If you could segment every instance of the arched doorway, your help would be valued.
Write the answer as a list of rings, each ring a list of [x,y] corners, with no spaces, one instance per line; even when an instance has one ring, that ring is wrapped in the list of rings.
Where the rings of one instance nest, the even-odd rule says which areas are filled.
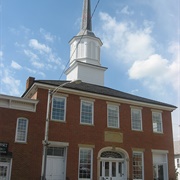
[[[99,180],[124,180],[128,178],[129,166],[129,158],[128,153],[124,150],[120,148],[117,148],[107,147],[102,149],[101,149],[98,154],[98,174]]]

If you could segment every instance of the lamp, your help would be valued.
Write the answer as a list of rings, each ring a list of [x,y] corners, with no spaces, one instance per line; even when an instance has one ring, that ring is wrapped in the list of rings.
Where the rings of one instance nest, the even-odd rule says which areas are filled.
[[[79,80],[72,80],[74,81],[66,82],[64,83],[55,88],[53,91],[49,89],[48,94],[47,106],[46,117],[45,131],[45,135],[43,143],[43,159],[42,164],[43,162],[42,173],[41,180],[46,180],[46,174],[47,158],[47,151],[49,143],[48,142],[49,128],[50,112],[50,104],[52,99],[52,95],[54,95],[58,90],[59,89],[68,84],[75,83],[75,84],[79,84],[83,81]]]

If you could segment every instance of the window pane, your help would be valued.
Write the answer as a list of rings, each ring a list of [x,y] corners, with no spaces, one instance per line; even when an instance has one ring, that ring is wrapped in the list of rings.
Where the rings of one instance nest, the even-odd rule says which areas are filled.
[[[153,131],[156,132],[162,132],[162,122],[161,113],[157,112],[153,112],[152,115],[153,127]]]
[[[81,123],[92,124],[93,122],[92,123],[93,115],[93,103],[92,102],[82,101],[81,106]]]
[[[112,177],[116,177],[116,162],[112,162]]]
[[[143,179],[143,164],[142,153],[134,152],[133,155],[133,179],[141,179],[139,180]]]
[[[118,112],[119,108],[120,107],[116,106],[108,105],[108,127],[113,127],[118,128],[119,126],[119,110]]]
[[[20,118],[22,119],[18,119],[17,123],[16,136],[16,141],[22,142],[26,142],[27,128],[27,121],[28,123],[27,119],[26,119]]]
[[[47,151],[47,155],[56,156],[62,156],[63,158],[64,154],[64,148],[60,147],[48,147]]]
[[[52,113],[52,119],[55,120],[59,120],[64,121],[65,119],[65,98],[59,98],[55,97],[53,98]]]
[[[79,178],[83,178],[90,179],[91,177],[91,171],[92,167],[91,169],[92,164],[91,159],[92,159],[91,155],[92,157],[91,149],[80,149],[80,153],[79,166]]]
[[[132,129],[135,130],[142,130],[142,123],[141,114],[141,110],[139,109],[132,109],[131,112],[132,125]]]

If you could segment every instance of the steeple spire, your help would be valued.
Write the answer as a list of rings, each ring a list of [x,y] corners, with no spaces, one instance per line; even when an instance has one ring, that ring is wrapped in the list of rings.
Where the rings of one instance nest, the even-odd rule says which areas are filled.
[[[81,29],[86,30],[92,31],[92,27],[91,16],[91,9],[90,0],[84,0],[83,8],[82,17],[82,24]]]
[[[80,35],[86,35],[95,36],[93,32],[92,31],[92,27],[91,12],[91,4],[90,0],[84,0],[83,8],[82,17],[81,28],[79,33],[77,34]]]

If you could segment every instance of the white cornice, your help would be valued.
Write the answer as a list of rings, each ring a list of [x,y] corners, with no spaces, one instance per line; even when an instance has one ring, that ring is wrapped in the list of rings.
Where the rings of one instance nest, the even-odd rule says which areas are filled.
[[[83,96],[89,98],[94,98],[100,99],[111,102],[119,103],[123,103],[136,106],[144,107],[148,107],[152,109],[163,110],[172,111],[176,109],[176,108],[168,106],[166,106],[150,103],[143,102],[126,99],[122,98],[114,97],[111,96],[94,93],[88,92],[72,89],[66,88],[64,87],[62,88],[63,87],[59,88],[59,92],[65,93],[70,94],[68,93],[74,94],[79,96]],[[34,84],[24,96],[24,97],[29,98],[33,95],[33,91],[35,94],[35,91],[38,89],[36,88],[50,89],[54,90],[53,89],[57,88],[57,86],[44,84],[40,83],[34,83]]]
[[[0,107],[14,109],[28,111],[35,112],[36,110],[36,106],[39,101],[37,100],[29,99],[18,97],[11,96],[5,95],[0,94]]]

